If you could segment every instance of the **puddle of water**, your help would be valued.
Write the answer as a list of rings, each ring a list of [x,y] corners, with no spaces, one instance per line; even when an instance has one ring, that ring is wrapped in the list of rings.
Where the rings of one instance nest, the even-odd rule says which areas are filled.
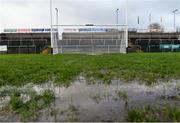
[[[180,90],[175,89],[179,83],[179,81],[174,81],[167,83],[160,83],[151,87],[141,84],[136,83],[138,82],[125,83],[117,80],[113,80],[111,85],[105,85],[101,83],[97,84],[89,84],[84,77],[80,76],[69,88],[55,86],[51,83],[40,85],[33,86],[33,89],[40,93],[44,90],[49,89],[53,90],[55,92],[56,100],[55,99],[54,109],[56,109],[56,113],[54,116],[50,116],[42,112],[42,113],[38,120],[42,122],[45,121],[82,121],[86,122],[91,121],[91,122],[96,121],[96,122],[101,121],[125,121],[126,116],[127,112],[127,109],[141,107],[149,104],[152,105],[159,105],[168,103],[172,105],[175,104],[180,106],[178,100],[170,98],[169,99],[161,98],[164,96],[169,95],[173,97],[180,95]],[[124,99],[118,96],[116,92],[121,92]],[[11,119],[12,122],[16,120]],[[1,122],[1,117],[0,120]]]

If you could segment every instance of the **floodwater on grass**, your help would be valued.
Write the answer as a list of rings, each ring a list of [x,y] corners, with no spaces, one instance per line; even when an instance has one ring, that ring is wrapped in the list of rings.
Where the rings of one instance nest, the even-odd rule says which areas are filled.
[[[41,85],[37,85],[33,87],[36,91],[40,92],[46,89],[52,89],[55,93],[56,99],[54,105],[54,109],[55,109],[54,113],[50,115],[46,113],[42,110],[38,119],[36,120],[41,122],[46,121],[96,121],[94,122],[103,121],[126,121],[126,118],[128,109],[137,108],[141,108],[147,105],[153,105],[160,106],[164,104],[169,104],[173,105],[180,106],[179,99],[175,98],[180,95],[179,85],[179,81],[174,80],[170,82],[166,83],[160,83],[156,85],[152,86],[148,86],[141,84],[137,82],[126,83],[118,80],[112,80],[112,84],[108,85],[105,85],[100,82],[93,84],[88,83],[84,77],[80,76],[72,85],[67,88],[65,87],[56,86],[51,83]],[[19,121],[18,117],[12,116],[5,120],[0,116],[0,121]]]

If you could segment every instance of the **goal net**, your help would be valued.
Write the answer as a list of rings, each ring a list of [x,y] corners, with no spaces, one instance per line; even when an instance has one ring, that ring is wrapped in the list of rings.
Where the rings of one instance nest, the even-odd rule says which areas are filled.
[[[95,54],[100,53],[126,53],[127,44],[127,26],[125,25],[92,25],[88,26],[78,25],[61,25],[59,28],[59,40],[58,38],[57,40],[58,36],[54,36],[54,43],[53,52],[56,53],[91,53]]]

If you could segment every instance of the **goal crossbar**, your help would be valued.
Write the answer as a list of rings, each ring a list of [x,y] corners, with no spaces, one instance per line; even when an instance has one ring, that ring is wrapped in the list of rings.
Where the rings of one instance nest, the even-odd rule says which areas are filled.
[[[69,27],[71,26],[76,27],[84,27],[82,26],[89,27],[96,27],[94,26],[99,27],[97,26],[102,27],[100,26],[104,27],[103,26],[107,27],[110,26],[108,27],[119,26],[125,26],[125,27],[129,25],[125,24],[117,24],[119,25],[111,24],[105,24],[103,25],[52,25],[53,27],[57,26],[55,27],[59,26],[66,27],[70,26]]]

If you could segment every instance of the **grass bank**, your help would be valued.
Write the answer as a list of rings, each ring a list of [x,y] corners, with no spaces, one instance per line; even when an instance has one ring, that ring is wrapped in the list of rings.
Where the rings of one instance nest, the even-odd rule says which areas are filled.
[[[69,85],[73,79],[77,76],[81,74],[92,80],[94,79],[98,79],[102,80],[106,83],[110,83],[112,78],[116,77],[122,79],[126,81],[136,80],[144,82],[147,84],[151,84],[157,82],[157,80],[162,79],[166,80],[169,79],[180,79],[180,53],[155,53],[153,54],[117,54],[93,55],[61,55],[4,55],[0,55],[0,86],[7,85],[23,85],[31,82],[37,84],[47,82],[51,80],[59,84]]]

